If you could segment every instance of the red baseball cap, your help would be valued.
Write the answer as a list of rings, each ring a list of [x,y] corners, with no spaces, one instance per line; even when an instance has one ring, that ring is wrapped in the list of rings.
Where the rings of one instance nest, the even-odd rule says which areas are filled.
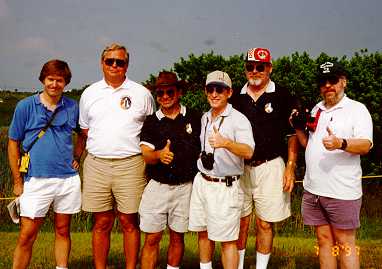
[[[246,60],[247,61],[253,61],[258,62],[271,63],[271,56],[270,51],[266,48],[252,48],[247,51]]]

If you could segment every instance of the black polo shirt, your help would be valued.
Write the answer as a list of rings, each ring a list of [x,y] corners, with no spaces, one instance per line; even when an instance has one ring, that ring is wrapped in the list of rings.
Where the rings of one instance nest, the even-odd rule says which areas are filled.
[[[234,107],[245,115],[251,123],[255,142],[255,150],[251,161],[256,160],[270,160],[280,156],[285,157],[287,152],[286,135],[295,133],[289,123],[289,117],[293,108],[295,107],[296,101],[291,95],[287,89],[276,85],[271,80],[266,90],[255,102],[250,95],[247,94],[247,83],[243,88],[240,94],[235,95],[231,101]]]
[[[171,142],[170,149],[174,154],[174,160],[168,165],[159,162],[153,165],[149,164],[146,167],[146,172],[149,178],[162,183],[173,185],[192,181],[197,172],[197,162],[200,152],[200,140],[201,114],[197,112],[182,106],[181,111],[175,119],[166,118],[160,109],[154,114],[147,117],[143,125],[140,138],[141,143],[157,150],[163,149],[166,144],[168,138]]]

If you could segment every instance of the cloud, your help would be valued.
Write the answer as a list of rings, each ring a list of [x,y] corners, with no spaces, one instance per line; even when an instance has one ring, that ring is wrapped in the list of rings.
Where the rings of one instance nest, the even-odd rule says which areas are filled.
[[[10,11],[8,5],[5,0],[0,0],[0,18],[4,17],[8,17],[10,15]]]
[[[211,38],[208,39],[203,42],[203,43],[208,46],[212,46],[215,45],[216,41],[215,39]]]
[[[40,37],[26,37],[18,44],[18,48],[23,49],[30,50],[34,50],[49,49],[49,47],[48,40]]]
[[[156,41],[150,41],[148,45],[150,45],[148,46],[157,50],[162,53],[167,53],[168,51],[168,49],[158,42]]]

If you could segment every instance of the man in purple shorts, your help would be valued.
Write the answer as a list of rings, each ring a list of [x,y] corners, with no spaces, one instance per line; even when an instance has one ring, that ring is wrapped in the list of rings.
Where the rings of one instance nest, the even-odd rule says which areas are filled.
[[[301,144],[305,147],[306,171],[304,181],[304,191],[302,203],[302,212],[305,225],[315,226],[318,243],[318,253],[321,268],[336,268],[338,255],[341,268],[359,268],[359,249],[356,245],[356,230],[360,225],[359,217],[362,193],[360,155],[367,154],[372,146],[372,119],[366,107],[362,104],[347,97],[344,93],[347,83],[347,73],[343,66],[336,62],[326,62],[320,64],[318,70],[318,83],[323,100],[312,109],[311,116],[315,118],[313,123],[304,124],[305,115],[298,111],[293,111],[290,121],[296,130],[297,136]]]

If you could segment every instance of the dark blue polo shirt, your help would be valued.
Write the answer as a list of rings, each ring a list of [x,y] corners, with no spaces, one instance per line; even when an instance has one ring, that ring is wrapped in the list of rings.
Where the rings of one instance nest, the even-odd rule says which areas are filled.
[[[79,113],[78,104],[73,100],[63,96],[57,105],[58,111],[51,125],[46,132],[33,146],[30,151],[30,163],[27,175],[25,177],[26,182],[32,177],[68,177],[77,174],[76,170],[72,168],[73,154],[72,132],[78,127],[78,119]],[[35,94],[22,100],[17,104],[9,130],[9,138],[14,140],[21,141],[24,151],[29,150],[31,144],[41,130],[47,123],[51,117],[53,112],[47,109],[40,101],[39,94]]]
[[[164,116],[160,109],[154,114],[147,117],[143,125],[141,133],[140,144],[144,144],[156,150],[162,149],[166,144],[168,138],[171,142],[170,149],[174,154],[174,160],[168,165],[159,162],[154,165],[147,164],[146,171],[148,177],[162,183],[173,185],[192,181],[197,172],[197,162],[200,152],[200,142],[201,114],[197,112],[182,106],[181,111],[175,119],[171,119]]]
[[[235,95],[231,101],[233,106],[248,118],[252,126],[255,143],[256,145],[254,154],[251,160],[270,160],[279,156],[286,157],[287,151],[286,135],[291,134],[295,134],[289,123],[289,117],[293,108],[296,106],[296,100],[292,96],[287,89],[279,86],[270,81],[266,90],[255,102],[251,96],[247,94],[247,83],[243,88],[240,94]]]

